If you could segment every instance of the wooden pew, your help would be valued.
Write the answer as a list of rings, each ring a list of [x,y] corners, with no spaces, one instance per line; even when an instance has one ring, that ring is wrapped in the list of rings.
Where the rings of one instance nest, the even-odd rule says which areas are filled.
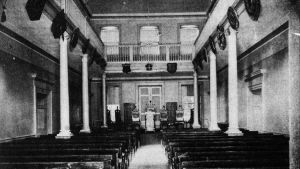
[[[283,168],[288,168],[288,138],[283,136],[273,135],[272,133],[260,134],[257,132],[248,132],[243,136],[239,137],[231,137],[219,132],[197,131],[180,131],[182,132],[173,131],[171,132],[163,132],[163,142],[166,148],[166,152],[169,156],[169,160],[174,169],[179,169],[210,168]],[[277,161],[274,163],[268,164],[272,161]]]
[[[55,135],[42,136],[41,138],[30,138],[23,140],[0,144],[0,168],[24,168],[25,166],[29,168],[37,168],[62,167],[71,165],[75,168],[79,166],[83,168],[88,167],[101,168],[101,164],[106,168],[125,168],[128,164],[129,160],[125,161],[125,153],[131,152],[132,150],[137,148],[139,138],[134,138],[137,136],[135,132],[118,132],[116,133],[103,133],[95,135],[85,135],[72,137],[71,139],[65,140],[58,140],[54,138]]]

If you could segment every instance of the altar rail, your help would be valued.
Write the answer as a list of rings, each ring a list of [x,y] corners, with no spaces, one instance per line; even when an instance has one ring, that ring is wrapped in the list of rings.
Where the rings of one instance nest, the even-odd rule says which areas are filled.
[[[170,62],[187,61],[191,61],[194,57],[195,52],[195,48],[194,45],[187,45],[174,44],[170,45],[143,45],[145,46],[137,45],[121,45],[109,46],[105,46],[105,59],[109,62],[122,62],[126,63],[131,62]]]

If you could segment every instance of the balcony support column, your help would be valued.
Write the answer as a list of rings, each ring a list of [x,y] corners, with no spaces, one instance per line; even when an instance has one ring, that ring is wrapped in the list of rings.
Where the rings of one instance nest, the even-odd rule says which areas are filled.
[[[228,44],[228,93],[229,121],[229,126],[227,131],[225,132],[230,136],[239,136],[244,134],[239,130],[238,121],[238,84],[237,75],[238,77],[237,70],[237,46],[236,42],[237,38],[236,36],[237,32],[229,26],[229,34],[227,38]]]
[[[217,124],[217,81],[216,64],[216,56],[213,52],[212,50],[209,51],[210,63],[210,123],[209,130],[212,131],[218,131],[220,130]]]
[[[194,79],[194,121],[192,126],[194,127],[192,128],[199,128],[201,127],[199,123],[198,112],[198,75],[196,70],[195,70],[193,75]]]
[[[103,128],[107,128],[107,119],[106,114],[107,110],[106,99],[106,74],[107,73],[103,72],[102,77],[102,95],[103,99],[102,97],[103,101]]]
[[[64,34],[60,37],[60,132],[56,136],[57,139],[68,139],[73,135],[70,130],[69,107],[69,85],[68,80],[69,82],[68,75],[68,44],[67,38],[68,40],[68,36],[67,32],[62,33]],[[64,37],[63,39],[62,37],[63,35]]]
[[[82,96],[83,102],[82,100],[83,110],[83,127],[81,131],[79,132],[84,133],[90,133],[89,118],[89,104],[88,81],[88,54],[83,54],[82,57]]]

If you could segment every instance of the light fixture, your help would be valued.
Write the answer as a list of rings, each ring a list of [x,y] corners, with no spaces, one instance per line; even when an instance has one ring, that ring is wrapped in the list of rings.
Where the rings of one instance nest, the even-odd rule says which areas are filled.
[[[1,17],[1,22],[5,22],[7,20],[6,13],[6,4],[7,0],[5,0],[3,4],[2,5],[2,9],[3,9]]]
[[[300,33],[293,33],[294,35],[299,36],[300,36]]]
[[[5,10],[6,12],[6,8],[7,7],[3,6],[3,9],[1,17],[1,22],[5,22],[6,20],[6,15]]]

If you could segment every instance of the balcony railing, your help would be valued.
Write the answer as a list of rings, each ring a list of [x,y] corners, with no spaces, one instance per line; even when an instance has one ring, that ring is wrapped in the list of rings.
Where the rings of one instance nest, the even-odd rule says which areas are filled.
[[[195,51],[194,45],[185,45],[175,44],[173,45],[143,45],[145,46],[137,45],[123,45],[109,46],[105,46],[105,55],[107,62],[122,62],[126,63],[131,62],[171,62],[186,61],[190,61],[193,59]]]

